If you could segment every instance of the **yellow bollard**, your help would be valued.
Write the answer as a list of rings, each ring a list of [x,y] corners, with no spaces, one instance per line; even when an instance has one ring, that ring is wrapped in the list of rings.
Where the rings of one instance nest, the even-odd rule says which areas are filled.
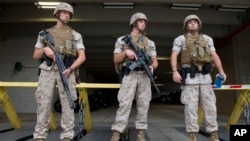
[[[248,90],[242,90],[238,98],[234,108],[231,114],[227,124],[226,129],[228,130],[230,129],[230,125],[233,124],[237,123],[238,120],[244,108],[244,102],[248,102],[244,100],[247,99],[248,95]]]
[[[92,122],[90,110],[87,91],[85,88],[78,88],[79,94],[79,101],[80,103],[84,103],[84,115],[83,119],[86,131],[87,131],[87,133],[91,131],[93,127],[92,126]]]
[[[204,114],[204,113],[202,108],[199,104],[198,109],[198,124],[200,127],[203,120]]]
[[[50,112],[50,120],[49,127],[51,130],[55,130],[57,127],[56,120],[54,115],[53,112]]]
[[[10,99],[7,93],[7,92],[4,87],[0,87],[0,99],[1,103],[0,103],[3,107],[7,116],[10,121],[12,126],[13,126],[13,128],[17,129],[22,127],[21,121],[20,120],[18,116]]]

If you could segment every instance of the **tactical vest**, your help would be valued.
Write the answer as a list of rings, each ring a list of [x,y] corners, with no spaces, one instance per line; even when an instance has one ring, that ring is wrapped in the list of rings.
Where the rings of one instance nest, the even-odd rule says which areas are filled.
[[[71,55],[76,56],[77,53],[76,48],[74,44],[74,40],[73,31],[72,29],[68,27],[62,28],[57,29],[59,28],[51,27],[53,28],[48,29],[51,35],[55,45],[54,47],[61,55],[63,59],[65,55]]]
[[[137,36],[131,36],[134,44],[135,44],[136,47],[138,47],[138,49],[144,49],[144,51],[145,51],[147,55],[151,56],[150,51],[150,49],[148,43],[148,38],[145,36],[139,36],[141,37]]]
[[[137,49],[144,49],[144,50],[149,57],[151,56],[151,50],[148,44],[149,39],[145,36],[132,36],[131,34],[132,41]],[[124,66],[127,66],[128,63],[132,61],[130,60],[126,57],[123,61],[119,66],[115,66],[116,73],[117,71],[118,73],[118,68],[120,68]],[[133,50],[132,47],[131,47],[127,45],[126,45],[123,50],[129,49]]]
[[[182,48],[181,55],[181,64],[189,64],[193,63],[194,64],[200,68],[206,63],[210,63],[211,61],[211,57],[210,50],[205,39],[203,35],[199,35],[194,37],[195,36],[184,35],[185,37],[186,50],[183,50]]]
[[[149,39],[145,36],[132,36],[131,34],[132,41],[137,49],[143,49],[148,56],[151,56],[151,50],[148,43],[149,41]],[[125,48],[125,49],[129,49],[133,50],[132,47],[128,46],[126,47]],[[125,62],[129,61],[127,58],[123,61]]]

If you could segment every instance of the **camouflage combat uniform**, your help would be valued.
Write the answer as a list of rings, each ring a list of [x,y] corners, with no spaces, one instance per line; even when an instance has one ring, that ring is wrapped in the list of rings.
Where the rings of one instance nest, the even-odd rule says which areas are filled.
[[[38,87],[35,94],[37,105],[38,103],[37,112],[37,121],[33,135],[35,139],[39,138],[44,139],[48,136],[48,127],[50,120],[50,116],[51,104],[54,94],[54,87],[57,86],[59,91],[59,95],[62,107],[61,126],[63,130],[60,136],[60,139],[68,138],[72,139],[74,135],[74,130],[73,132],[74,124],[74,110],[70,108],[67,96],[64,90],[60,76],[56,63],[54,63],[50,66],[47,66],[45,60],[39,67],[41,70],[41,74],[40,72]],[[53,32],[58,34],[51,34],[55,44],[55,48],[57,49],[64,46],[66,40],[71,40],[74,45],[74,49],[71,49],[76,51],[80,49],[85,49],[82,39],[81,34],[75,31],[68,27],[65,27],[61,29],[57,29],[52,27],[49,31],[53,30]],[[75,100],[77,99],[76,88],[75,89],[76,84],[75,75],[73,71],[68,78],[68,82],[71,94],[73,99]],[[43,48],[46,46],[44,38],[39,35],[37,42],[35,46],[37,48]],[[61,36],[55,36],[60,35]]]
[[[206,125],[206,131],[210,133],[210,132],[217,131],[218,129],[217,119],[216,98],[213,90],[211,85],[212,81],[211,76],[210,74],[203,75],[200,73],[196,73],[194,78],[190,78],[190,74],[188,72],[186,80],[186,85],[182,85],[181,101],[185,106],[185,111],[184,109],[186,128],[187,132],[198,132],[199,130],[199,126],[197,122],[198,120],[198,103],[202,106],[204,113]],[[174,40],[174,41],[172,50],[180,52],[184,49],[184,51],[186,47],[185,40],[185,35],[181,35]],[[203,35],[204,38],[211,52],[215,50],[212,38],[206,35]],[[185,65],[187,64],[183,64],[183,66]]]
[[[137,106],[137,115],[135,123],[136,129],[144,129],[146,130],[148,126],[147,123],[147,119],[149,106],[152,95],[151,88],[151,83],[149,78],[145,72],[143,71],[130,71],[130,73],[129,74],[124,76],[122,80],[121,86],[118,93],[119,108],[117,109],[115,121],[110,129],[114,131],[120,131],[118,132],[122,133],[126,127],[128,123],[128,119],[130,114],[131,108],[134,98],[135,98]],[[129,48],[122,39],[125,36],[118,38],[115,47],[114,53],[120,53]],[[154,42],[148,39],[147,41],[147,45],[145,45],[149,50],[148,52],[150,56],[156,56],[156,48]],[[134,40],[133,36],[132,39]]]

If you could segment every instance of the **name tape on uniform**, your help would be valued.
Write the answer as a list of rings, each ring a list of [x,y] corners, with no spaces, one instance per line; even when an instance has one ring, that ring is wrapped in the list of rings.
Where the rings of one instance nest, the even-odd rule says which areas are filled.
[[[250,135],[250,125],[230,125],[230,141],[249,141]]]

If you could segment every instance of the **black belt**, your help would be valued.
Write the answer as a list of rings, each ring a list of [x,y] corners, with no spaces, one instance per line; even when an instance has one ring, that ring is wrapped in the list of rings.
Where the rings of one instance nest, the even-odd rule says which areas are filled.
[[[181,68],[187,73],[191,73],[191,69],[189,68]],[[202,73],[202,71],[195,71],[195,73]]]
[[[144,68],[140,67],[137,67],[133,70],[131,71],[144,71]]]

